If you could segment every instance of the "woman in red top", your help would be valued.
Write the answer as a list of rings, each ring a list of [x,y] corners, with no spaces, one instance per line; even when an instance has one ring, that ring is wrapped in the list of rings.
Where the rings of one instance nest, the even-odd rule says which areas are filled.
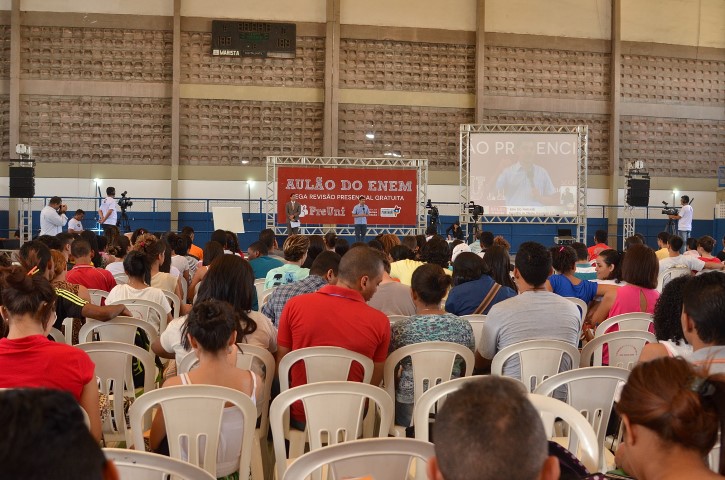
[[[50,341],[47,337],[56,319],[55,309],[56,295],[52,286],[36,269],[26,273],[25,269],[16,266],[0,269],[0,280],[2,304],[0,310],[3,320],[3,329],[8,335],[0,340],[0,388],[42,387],[66,391],[72,394],[89,416],[92,434],[98,441],[101,437],[101,428],[98,390],[94,373],[94,365],[86,353],[69,345]]]

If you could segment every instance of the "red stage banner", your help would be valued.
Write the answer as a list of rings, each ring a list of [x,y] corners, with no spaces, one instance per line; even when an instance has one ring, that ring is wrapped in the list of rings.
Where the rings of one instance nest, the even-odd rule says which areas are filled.
[[[417,204],[418,198],[417,169],[377,169],[334,167],[298,167],[278,166],[277,175],[278,223],[282,224],[286,222],[285,207],[292,193],[296,193],[302,209],[301,224],[353,224],[352,210],[358,202],[358,196],[365,196],[370,213],[367,219],[368,225],[415,225],[417,221]]]

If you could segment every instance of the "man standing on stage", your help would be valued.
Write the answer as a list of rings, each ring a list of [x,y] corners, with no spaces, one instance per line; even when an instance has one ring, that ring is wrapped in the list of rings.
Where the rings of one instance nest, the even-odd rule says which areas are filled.
[[[669,218],[674,220],[678,220],[678,225],[677,234],[683,239],[683,245],[686,243],[691,234],[693,215],[693,208],[689,205],[690,201],[689,196],[683,195],[681,198],[681,203],[682,207],[678,215],[670,215]]]
[[[98,209],[99,217],[99,222],[105,233],[106,230],[111,226],[117,226],[117,211],[119,207],[115,200],[115,187],[109,187],[106,189],[107,197],[102,201],[99,211]]]
[[[301,205],[297,201],[298,196],[295,192],[290,195],[290,201],[286,204],[285,208],[287,219],[287,231],[288,235],[298,234],[300,221]],[[294,223],[296,225],[291,225]]]
[[[67,205],[62,204],[62,199],[57,196],[53,196],[49,201],[47,205],[40,211],[40,235],[47,235],[54,236],[62,231],[62,227],[67,224],[67,218],[66,214],[67,209]]]
[[[367,217],[369,214],[369,207],[365,203],[365,196],[359,196],[359,204],[354,207],[352,211],[352,215],[354,219],[355,237],[355,242],[365,242],[367,227]]]

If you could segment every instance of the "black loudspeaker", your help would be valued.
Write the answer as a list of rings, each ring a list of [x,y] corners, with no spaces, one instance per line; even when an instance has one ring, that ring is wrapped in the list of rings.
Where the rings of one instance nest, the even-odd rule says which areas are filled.
[[[9,182],[10,198],[32,198],[35,194],[35,190],[34,167],[19,167],[11,166],[9,169]]]
[[[629,178],[627,184],[626,203],[631,206],[638,207],[647,207],[649,203],[650,185],[650,178]]]

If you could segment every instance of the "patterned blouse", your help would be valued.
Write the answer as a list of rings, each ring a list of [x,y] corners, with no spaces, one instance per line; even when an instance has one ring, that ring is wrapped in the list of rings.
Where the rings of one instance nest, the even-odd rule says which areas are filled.
[[[392,332],[390,344],[390,353],[402,347],[413,344],[430,341],[443,341],[461,344],[475,352],[475,342],[472,329],[468,321],[450,313],[444,314],[414,315],[408,318],[396,322],[392,327]],[[411,360],[408,356],[401,362],[402,370],[399,383],[396,389],[396,400],[400,403],[414,403],[414,386]],[[453,378],[458,378],[461,374],[462,359],[458,358],[454,363]],[[473,365],[466,365],[466,369],[473,369]]]

